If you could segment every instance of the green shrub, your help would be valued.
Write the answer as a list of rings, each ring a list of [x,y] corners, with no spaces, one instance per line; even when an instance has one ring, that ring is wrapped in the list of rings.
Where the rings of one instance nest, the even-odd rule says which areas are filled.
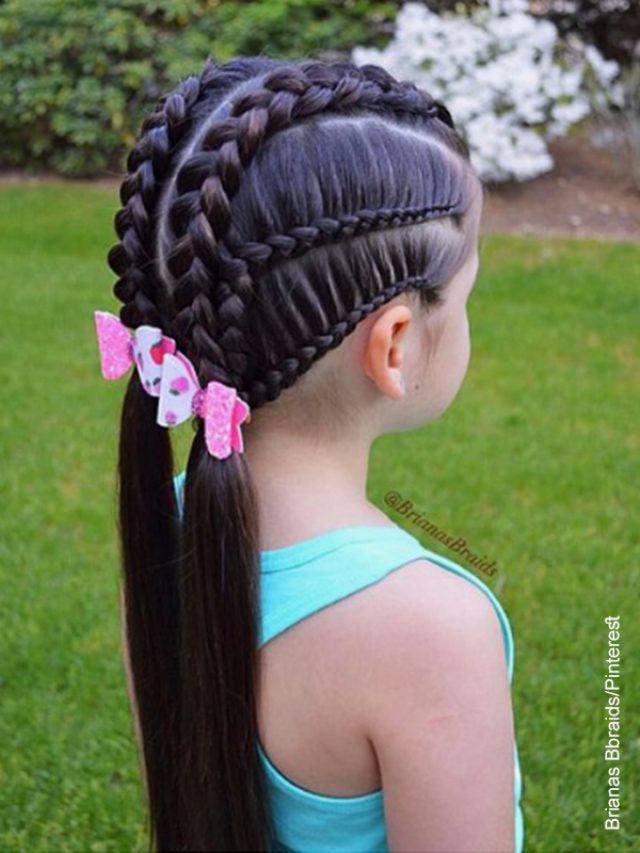
[[[220,62],[236,55],[261,54],[286,57],[313,56],[327,51],[347,54],[352,43],[381,44],[400,3],[363,0],[262,0],[255,2],[215,0],[8,0],[0,5],[0,131],[2,135],[1,165],[31,169],[44,167],[73,176],[122,169],[125,149],[133,143],[141,118],[163,92],[174,87],[180,79],[199,70],[207,55]]]

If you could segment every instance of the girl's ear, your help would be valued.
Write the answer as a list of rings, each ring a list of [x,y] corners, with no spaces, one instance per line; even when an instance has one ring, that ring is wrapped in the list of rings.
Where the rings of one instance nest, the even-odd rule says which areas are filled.
[[[404,359],[404,339],[412,317],[411,311],[407,305],[395,305],[383,310],[369,328],[363,349],[363,364],[365,372],[382,393],[394,399],[401,399],[406,392],[402,370]]]

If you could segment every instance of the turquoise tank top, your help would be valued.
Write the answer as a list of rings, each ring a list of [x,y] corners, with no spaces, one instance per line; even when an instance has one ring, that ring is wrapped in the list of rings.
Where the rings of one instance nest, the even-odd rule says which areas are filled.
[[[395,569],[417,559],[427,559],[446,570],[465,578],[482,590],[493,604],[500,622],[505,649],[509,681],[512,682],[514,662],[514,640],[507,615],[491,589],[468,570],[426,548],[414,537],[400,527],[372,526],[363,525],[332,530],[283,548],[261,552],[261,607],[260,646],[291,626],[320,609],[382,579]],[[282,774],[257,743],[258,750],[267,778],[268,793],[278,841],[277,852],[286,853],[388,853],[382,789],[353,797],[338,797],[319,794],[299,786]],[[522,853],[524,842],[524,821],[521,807],[522,779],[517,745],[514,741],[514,787],[515,853]],[[180,516],[183,510],[183,488],[185,471],[174,478]]]

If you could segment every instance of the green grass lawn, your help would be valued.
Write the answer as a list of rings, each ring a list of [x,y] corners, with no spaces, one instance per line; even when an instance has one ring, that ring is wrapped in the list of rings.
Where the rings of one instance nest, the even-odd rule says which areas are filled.
[[[467,539],[470,549],[496,561],[499,571],[491,579],[467,564],[497,592],[511,619],[516,649],[513,691],[517,736],[524,780],[525,849],[530,853],[615,853],[640,850],[640,805],[637,786],[640,763],[640,567],[638,508],[640,384],[639,327],[640,245],[486,235],[482,241],[482,271],[470,305],[473,351],[468,377],[455,403],[439,421],[416,432],[383,437],[373,449],[369,496],[433,550],[455,559],[457,555],[384,505],[384,494],[394,488],[443,531]],[[95,186],[55,184],[2,187],[0,191],[0,372],[3,394],[0,429],[3,465],[0,540],[0,851],[131,851],[145,848],[141,790],[120,652],[114,486],[118,416],[125,383],[107,383],[100,377],[93,321],[94,309],[118,311],[105,256],[115,239],[111,221],[118,206],[116,193]],[[622,830],[608,833],[602,827],[608,793],[604,680],[607,643],[606,615],[622,616]],[[183,462],[190,426],[176,431]]]

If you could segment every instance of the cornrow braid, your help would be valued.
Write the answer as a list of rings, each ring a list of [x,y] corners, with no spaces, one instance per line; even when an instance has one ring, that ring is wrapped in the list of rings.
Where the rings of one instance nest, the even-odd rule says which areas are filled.
[[[380,228],[395,227],[428,221],[456,211],[459,201],[450,204],[400,208],[364,209],[351,214],[345,214],[334,218],[328,217],[318,217],[307,224],[293,227],[285,233],[269,235],[260,241],[240,242],[236,236],[234,241],[229,236],[225,242],[234,256],[246,262],[254,273],[260,270],[273,269],[277,262],[286,260],[300,256],[313,247],[330,243],[335,243]]]
[[[156,104],[154,111],[143,120],[136,144],[127,157],[126,166],[128,173],[121,185],[119,194],[122,207],[115,215],[114,224],[120,242],[110,249],[107,260],[112,270],[120,277],[113,287],[114,295],[124,304],[120,311],[120,318],[124,325],[134,328],[142,324],[154,325],[162,328],[166,314],[161,305],[162,294],[154,267],[153,228],[157,200],[163,182],[169,174],[175,150],[191,130],[193,108],[215,89],[225,90],[239,78],[248,74],[243,63],[231,62],[219,67],[208,57],[200,75],[190,75],[180,83],[177,89],[163,95]]]
[[[346,113],[357,111],[436,118],[443,112],[434,100],[410,83],[399,83],[377,66],[358,68],[348,63],[329,64],[315,62],[279,68],[267,74],[257,88],[241,94],[231,105],[229,116],[213,122],[201,138],[200,149],[181,166],[175,180],[177,195],[167,215],[177,241],[165,262],[175,281],[173,334],[182,349],[188,352],[204,382],[213,379],[235,386],[245,401],[254,406],[276,397],[280,390],[274,377],[281,373],[292,381],[291,371],[274,371],[269,383],[253,383],[251,393],[247,387],[248,374],[253,373],[248,333],[248,309],[256,292],[248,260],[236,252],[235,257],[224,241],[231,226],[231,200],[239,188],[241,177],[260,147],[269,137],[299,121],[323,113]],[[351,222],[339,223],[337,228],[366,227],[366,213]],[[381,211],[381,221],[394,215]],[[430,216],[434,209],[421,213]]]
[[[266,372],[263,378],[253,381],[246,394],[250,407],[256,408],[275,398],[286,388],[292,385],[297,378],[308,370],[316,360],[329,351],[339,346],[346,336],[352,332],[361,320],[410,287],[424,286],[429,280],[422,276],[411,276],[391,284],[373,296],[369,301],[362,303],[350,311],[345,317],[328,328],[326,332],[312,337],[308,344],[297,349]]]

